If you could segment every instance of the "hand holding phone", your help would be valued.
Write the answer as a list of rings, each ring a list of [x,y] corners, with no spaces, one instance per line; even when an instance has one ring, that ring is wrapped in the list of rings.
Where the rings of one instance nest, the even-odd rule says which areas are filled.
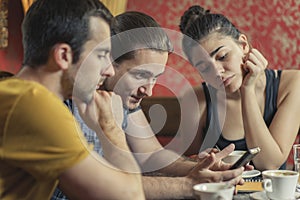
[[[238,168],[244,166],[249,162],[260,152],[260,148],[259,147],[255,147],[255,148],[248,149],[244,155],[239,159],[231,166],[230,170]]]

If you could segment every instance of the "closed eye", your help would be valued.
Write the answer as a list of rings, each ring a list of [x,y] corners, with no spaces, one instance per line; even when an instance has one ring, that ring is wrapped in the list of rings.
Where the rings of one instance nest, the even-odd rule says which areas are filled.
[[[97,55],[99,59],[109,56],[107,55],[110,54],[110,51],[106,50],[108,51],[98,51],[98,54]]]
[[[136,79],[148,79],[150,77],[148,73],[136,73],[135,76]]]
[[[227,58],[228,54],[229,53],[224,54],[223,56],[217,57],[218,62],[219,61],[223,61]]]

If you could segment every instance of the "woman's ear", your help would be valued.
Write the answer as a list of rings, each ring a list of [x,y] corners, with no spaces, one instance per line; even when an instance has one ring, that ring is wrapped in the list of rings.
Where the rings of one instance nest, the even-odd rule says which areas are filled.
[[[55,62],[58,66],[60,68],[64,70],[68,69],[68,68],[72,63],[73,58],[72,55],[72,50],[70,46],[68,44],[64,43],[59,43],[61,44],[56,44],[53,48],[53,58]]]
[[[242,34],[238,37],[240,38],[238,39],[241,44],[243,52],[246,54],[246,53],[250,53],[248,52],[252,49],[251,48],[246,35]]]

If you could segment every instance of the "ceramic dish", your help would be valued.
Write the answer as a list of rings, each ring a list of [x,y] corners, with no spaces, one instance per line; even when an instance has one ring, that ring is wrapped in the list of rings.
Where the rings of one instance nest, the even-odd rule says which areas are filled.
[[[250,171],[244,171],[242,175],[243,178],[250,178],[258,176],[262,173],[261,172],[257,170],[252,170]]]
[[[250,194],[250,198],[253,200],[269,200],[269,199],[266,194],[265,191],[260,191],[262,192],[257,192]],[[295,200],[300,199],[300,194],[299,192],[295,192],[295,196],[294,199],[290,199],[293,200]]]

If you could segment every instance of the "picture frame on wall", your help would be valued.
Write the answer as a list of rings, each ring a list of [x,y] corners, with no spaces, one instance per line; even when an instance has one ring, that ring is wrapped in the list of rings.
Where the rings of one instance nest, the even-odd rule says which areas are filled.
[[[0,0],[0,48],[6,48],[8,45],[8,0]]]

